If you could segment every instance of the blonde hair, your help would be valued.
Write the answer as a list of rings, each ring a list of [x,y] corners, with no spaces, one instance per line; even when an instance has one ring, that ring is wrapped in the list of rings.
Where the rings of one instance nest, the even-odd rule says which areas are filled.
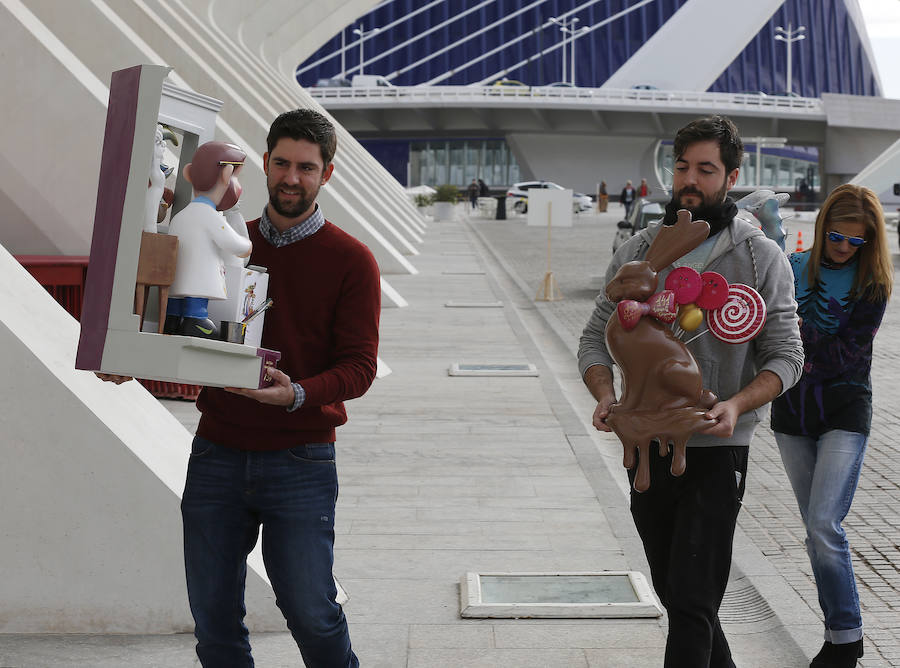
[[[891,295],[893,279],[893,265],[888,245],[886,228],[882,207],[875,193],[868,188],[851,184],[845,184],[834,188],[822,206],[815,221],[815,236],[808,264],[808,276],[811,286],[818,281],[819,269],[823,256],[827,234],[834,223],[863,223],[866,229],[865,234],[866,243],[857,250],[858,267],[852,291],[855,298],[863,298],[873,301],[886,301]]]

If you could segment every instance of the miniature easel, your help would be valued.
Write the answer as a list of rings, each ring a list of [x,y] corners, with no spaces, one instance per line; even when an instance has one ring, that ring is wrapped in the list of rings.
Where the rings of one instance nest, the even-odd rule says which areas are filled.
[[[174,280],[176,263],[178,237],[164,234],[150,233],[143,231],[138,262],[135,292],[135,313],[140,316],[139,331],[142,331],[147,298],[151,286],[159,286],[159,318],[158,333],[162,334],[165,319],[169,288]]]
[[[548,209],[547,220],[547,271],[542,281],[542,285],[536,294],[535,301],[554,301],[563,299],[563,296],[559,289],[555,278],[551,269],[551,239],[552,217],[552,200],[547,205]]]

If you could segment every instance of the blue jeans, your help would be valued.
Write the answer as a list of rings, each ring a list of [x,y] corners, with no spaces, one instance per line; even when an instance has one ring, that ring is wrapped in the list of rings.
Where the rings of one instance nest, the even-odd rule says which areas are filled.
[[[334,511],[338,492],[334,443],[306,444],[282,451],[256,452],[233,450],[196,436],[193,442],[182,506],[186,575],[189,600],[195,622],[196,650],[203,667],[253,667],[248,631],[243,622],[247,555],[254,548],[262,525],[262,554],[277,601],[307,668],[358,668],[358,660],[351,648],[347,623],[340,605],[336,603],[336,589],[333,578]]]
[[[852,643],[862,638],[862,620],[848,542],[841,524],[848,512],[857,486],[868,437],[863,434],[833,429],[816,438],[775,433],[784,466],[794,492],[807,533],[806,545],[817,587],[820,605],[825,619],[825,639],[835,644]]]

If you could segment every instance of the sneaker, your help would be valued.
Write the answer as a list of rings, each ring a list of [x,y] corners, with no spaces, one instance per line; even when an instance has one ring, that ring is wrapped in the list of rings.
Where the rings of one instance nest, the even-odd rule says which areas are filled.
[[[209,318],[197,318],[185,317],[182,321],[179,333],[183,335],[200,338],[215,339],[219,339],[219,331],[217,326]]]

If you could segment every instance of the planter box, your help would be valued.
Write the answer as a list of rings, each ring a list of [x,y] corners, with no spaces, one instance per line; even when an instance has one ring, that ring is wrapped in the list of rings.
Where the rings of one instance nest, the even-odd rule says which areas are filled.
[[[433,205],[433,221],[446,221],[453,220],[455,216],[456,203],[450,202],[435,202]]]

